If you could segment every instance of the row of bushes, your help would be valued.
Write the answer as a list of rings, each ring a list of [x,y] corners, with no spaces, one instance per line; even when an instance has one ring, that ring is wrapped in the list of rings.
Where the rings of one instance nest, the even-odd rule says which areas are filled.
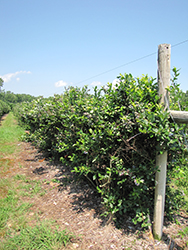
[[[171,189],[169,184],[172,177],[179,167],[181,161],[181,168],[185,164],[186,152],[181,132],[184,128],[184,126],[179,127],[170,120],[169,112],[164,110],[163,106],[159,104],[158,85],[155,79],[144,76],[140,78],[134,78],[130,73],[118,76],[119,82],[114,88],[111,83],[100,89],[94,88],[94,94],[89,94],[87,87],[81,88],[83,89],[71,87],[65,90],[64,94],[45,99],[41,98],[30,103],[22,104],[16,113],[19,119],[20,123],[24,124],[29,131],[28,139],[35,142],[35,144],[49,154],[50,157],[58,159],[69,166],[75,172],[86,177],[96,188],[103,198],[103,202],[106,207],[105,215],[109,215],[115,217],[126,213],[132,215],[134,223],[141,222],[144,227],[147,221],[148,214],[152,215],[154,204],[155,174],[158,168],[155,164],[156,155],[168,150],[169,158],[167,180],[166,211],[166,215],[171,215],[182,203],[182,196],[180,191]],[[172,93],[178,90],[177,86],[171,89]]]
[[[5,114],[7,114],[11,109],[11,108],[9,104],[1,100],[0,101],[0,118]]]
[[[14,93],[10,91],[6,91],[2,90],[0,92],[0,117],[5,114],[6,114],[11,111],[13,107],[14,108],[17,103],[26,102],[30,102],[35,99],[37,99],[37,97],[32,96],[28,94],[14,94]]]

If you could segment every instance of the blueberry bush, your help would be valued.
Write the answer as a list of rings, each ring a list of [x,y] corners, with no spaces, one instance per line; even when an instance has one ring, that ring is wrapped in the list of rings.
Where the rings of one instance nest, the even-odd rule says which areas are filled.
[[[135,224],[139,222],[146,227],[148,215],[152,216],[154,204],[155,174],[158,168],[155,164],[156,154],[160,154],[164,151],[168,150],[168,171],[167,176],[166,213],[169,217],[182,205],[183,199],[182,193],[178,189],[174,190],[170,187],[171,180],[180,168],[185,169],[187,153],[184,138],[181,132],[185,130],[185,125],[179,126],[172,121],[169,111],[164,109],[163,105],[159,104],[158,85],[155,79],[146,75],[139,78],[135,78],[130,74],[118,75],[119,83],[114,86],[110,83],[100,89],[95,88],[93,94],[90,94],[87,86],[80,88],[70,87],[65,90],[63,94],[48,98],[40,98],[30,103],[22,103],[17,111],[17,116],[19,120],[31,133],[25,137],[47,153],[51,158],[60,160],[64,164],[68,165],[72,170],[82,176],[86,177],[90,182],[102,196],[105,209],[104,215],[109,216],[115,219],[123,214],[130,214]],[[176,106],[174,95],[180,92],[179,86],[175,83],[178,71],[174,70],[173,84],[169,89],[172,106]]]
[[[7,114],[11,109],[11,108],[8,103],[4,102],[5,101],[0,100],[0,118],[5,114]]]

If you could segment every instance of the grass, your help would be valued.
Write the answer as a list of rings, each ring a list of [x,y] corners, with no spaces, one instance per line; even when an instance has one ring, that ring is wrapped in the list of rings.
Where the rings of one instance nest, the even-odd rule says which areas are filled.
[[[176,173],[174,178],[172,181],[171,185],[172,185],[174,189],[177,189],[181,191],[184,198],[185,203],[184,204],[181,209],[182,210],[186,213],[188,213],[188,169],[185,163],[185,165],[184,167],[179,169],[179,171],[176,171]],[[179,230],[178,236],[179,234],[183,240],[185,238],[187,239],[188,235],[188,226],[185,226],[183,229]],[[186,240],[185,241],[185,245],[188,246],[188,240]],[[187,159],[184,159],[186,163],[187,163]],[[177,224],[179,224],[178,221]]]
[[[32,205],[30,203],[24,202],[20,202],[19,198],[14,190],[9,189],[6,197],[2,199],[0,199],[0,236],[4,236],[7,234],[7,230],[11,229],[16,232],[17,231],[24,227],[26,224],[26,216],[24,216]]]
[[[1,123],[0,132],[0,152],[3,153],[10,154],[14,153],[17,149],[18,148],[17,145],[19,143],[19,139],[24,133],[24,129],[17,125],[17,123],[14,117],[13,113],[9,113],[5,120],[4,119]]]
[[[19,189],[21,189],[22,190],[21,195],[24,196],[32,197],[37,194],[41,196],[43,196],[45,193],[45,189],[44,191],[41,187],[41,182],[36,180],[32,180],[28,178],[24,175],[23,175],[18,174],[14,176],[14,180],[18,181],[19,185]]]
[[[22,230],[17,234],[12,236],[11,230],[9,233],[7,237],[7,241],[0,247],[0,249],[4,250],[5,249],[9,250],[22,249],[27,250],[36,249],[44,249],[48,250],[51,249],[55,250],[58,249],[62,249],[62,247],[67,245],[67,244],[70,240],[72,236],[65,230],[61,231],[58,230],[58,228],[54,229],[51,229],[52,222],[44,222],[32,227],[28,227]]]
[[[183,240],[184,237],[188,237],[188,226],[186,227],[182,230],[180,230],[178,234],[180,235]],[[186,246],[188,246],[188,239],[185,243]]]
[[[188,236],[188,226],[186,227],[178,233],[180,234],[179,235],[183,236],[182,237],[182,238],[186,236]]]
[[[184,210],[187,212],[188,212],[188,168],[186,167],[185,167],[180,170],[180,171],[176,173],[175,177],[172,181],[171,185],[176,189],[180,190],[182,193],[183,198],[184,196],[185,203],[183,207],[181,208]]]
[[[31,197],[44,195],[45,191],[42,189],[40,181],[33,180],[23,175],[17,174],[9,176],[8,174],[13,172],[15,162],[12,158],[12,154],[15,154],[19,152],[18,146],[20,137],[24,132],[24,130],[18,126],[12,113],[11,112],[1,124],[0,129],[0,202],[0,250],[9,249],[7,250],[24,249],[63,249],[70,241],[70,239],[74,236],[65,230],[61,231],[56,227],[55,222],[49,221],[40,221],[36,213],[32,216],[27,216],[31,210],[32,204],[24,201],[23,197],[26,196]],[[32,222],[33,226],[28,225]]]

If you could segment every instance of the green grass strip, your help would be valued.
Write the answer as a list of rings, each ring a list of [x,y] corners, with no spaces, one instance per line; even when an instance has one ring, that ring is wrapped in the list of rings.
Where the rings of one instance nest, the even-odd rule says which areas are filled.
[[[7,170],[13,167],[14,161],[8,158],[14,153],[18,152],[19,148],[18,145],[21,137],[24,133],[24,129],[18,126],[13,114],[9,113],[5,120],[2,121],[0,127],[0,250],[10,250],[23,249],[27,250],[42,249],[63,249],[73,236],[65,230],[60,232],[55,226],[53,222],[47,221],[39,222],[38,218],[32,227],[28,226],[28,222],[32,219],[27,216],[32,204],[22,201],[23,196],[27,195],[31,197],[35,195],[42,195],[44,192],[41,187],[40,182],[30,179],[23,175],[18,174],[13,177],[7,177],[5,174]]]
[[[24,129],[20,127],[17,123],[13,114],[14,113],[9,113],[6,118],[6,119],[1,122],[0,128],[0,156],[2,155],[1,153],[6,154],[13,154],[18,148],[18,144],[21,137],[24,133]]]
[[[0,248],[0,250],[5,250],[3,249],[11,250],[20,249],[31,250],[35,250],[39,249],[43,250],[52,249],[54,250],[59,249],[63,249],[61,248],[67,245],[67,244],[73,236],[65,231],[67,230],[59,231],[57,228],[53,230],[51,227],[52,222],[46,222],[46,221],[37,225],[33,227],[27,227],[22,230],[17,234],[15,235],[10,232],[8,233],[6,242],[4,242]]]

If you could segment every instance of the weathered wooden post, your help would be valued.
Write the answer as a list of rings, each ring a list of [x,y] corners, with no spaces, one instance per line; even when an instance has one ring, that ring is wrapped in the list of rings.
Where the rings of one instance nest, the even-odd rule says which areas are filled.
[[[166,182],[167,160],[167,151],[162,154],[156,155],[156,166],[158,166],[160,171],[156,173],[155,181],[156,183],[155,191],[154,212],[154,218],[153,233],[155,238],[160,240],[162,236],[163,223],[164,217],[165,196],[166,186]],[[168,91],[165,89],[170,86],[170,66],[171,48],[171,44],[161,44],[158,48],[158,77],[159,91],[159,95],[161,95],[161,99],[160,102],[164,104],[164,109],[169,108],[169,104]],[[169,110],[174,122],[179,123],[188,123],[188,111],[177,111]]]
[[[176,123],[181,123],[188,124],[188,111],[176,111],[170,110],[170,112],[173,118]]]
[[[161,240],[162,234],[164,215],[165,195],[166,187],[166,180],[167,158],[167,152],[162,153],[164,154],[160,154],[156,156],[156,166],[158,166],[160,171],[156,173],[155,181],[156,183],[155,191],[154,210],[154,221],[153,230],[154,238]],[[169,107],[168,98],[168,93],[166,89],[170,84],[170,64],[171,48],[170,44],[162,44],[158,46],[158,77],[159,91],[159,95],[161,95],[161,99],[160,102],[164,104],[164,108],[165,108]]]

